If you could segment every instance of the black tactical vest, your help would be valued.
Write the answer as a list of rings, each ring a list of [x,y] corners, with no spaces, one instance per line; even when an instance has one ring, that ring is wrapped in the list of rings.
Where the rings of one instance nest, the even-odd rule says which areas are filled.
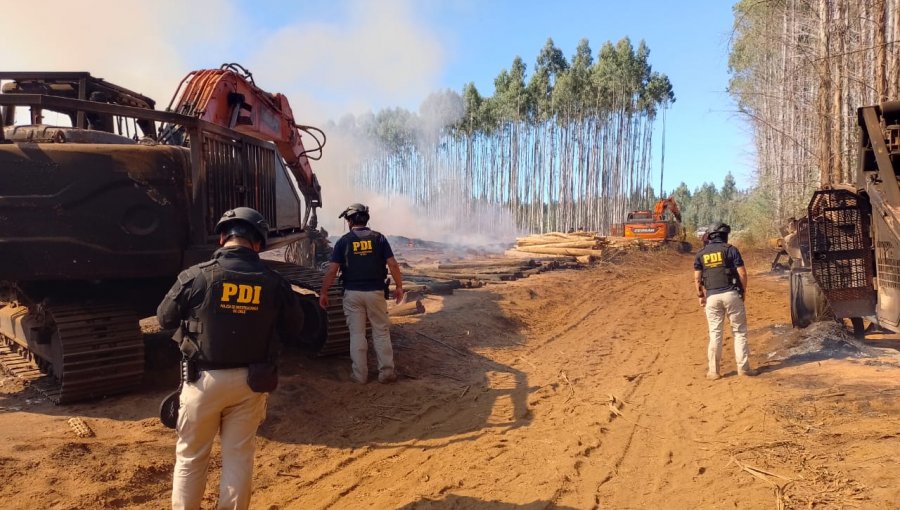
[[[387,276],[386,260],[382,248],[382,234],[371,230],[357,231],[352,231],[342,236],[345,243],[344,258],[344,264],[342,268],[342,281],[346,286],[348,283],[377,282],[383,283]]]
[[[726,260],[726,252],[731,246],[726,243],[710,243],[699,252],[697,256],[700,260],[703,267],[702,274],[703,285],[708,291],[734,287],[737,285],[736,281],[734,268],[729,265],[734,263]]]
[[[257,272],[241,272],[224,269],[216,259],[199,265],[207,283],[207,291],[202,304],[196,312],[200,327],[195,338],[199,345],[201,360],[217,364],[248,364],[266,361],[276,324],[282,281],[276,274],[264,269]]]

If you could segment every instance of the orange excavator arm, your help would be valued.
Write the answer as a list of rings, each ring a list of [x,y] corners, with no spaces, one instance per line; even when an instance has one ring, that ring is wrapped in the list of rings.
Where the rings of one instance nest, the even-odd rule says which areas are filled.
[[[658,221],[664,221],[666,209],[667,210],[672,213],[678,222],[682,221],[680,210],[675,200],[671,197],[667,198],[661,199],[655,204],[654,211],[654,219]]]
[[[287,98],[279,93],[269,93],[256,86],[251,74],[238,64],[224,64],[220,69],[191,71],[182,81],[170,105],[170,109],[181,114],[193,116],[256,138],[273,142],[295,178],[308,205],[313,208],[322,207],[321,188],[309,162],[310,159],[319,159],[324,142],[324,133],[317,128],[297,124]],[[309,133],[319,146],[308,151],[304,146],[301,132]],[[322,136],[321,141],[312,131],[318,132]]]

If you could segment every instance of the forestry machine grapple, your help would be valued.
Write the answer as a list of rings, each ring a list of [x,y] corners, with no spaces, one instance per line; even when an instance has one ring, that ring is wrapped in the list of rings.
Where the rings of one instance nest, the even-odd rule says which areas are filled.
[[[795,234],[784,242],[792,260],[791,279],[791,309],[794,326],[804,327],[814,320],[829,318],[850,319],[856,335],[864,335],[864,321],[900,333],[900,187],[897,182],[900,169],[900,100],[858,108],[859,142],[856,182],[821,188],[815,192],[808,206],[808,216],[796,222]]]
[[[288,343],[299,343],[320,355],[349,351],[349,338],[341,311],[340,289],[334,289],[329,310],[321,311],[316,300],[322,276],[314,267],[327,243],[325,231],[317,229],[316,209],[322,206],[320,187],[308,161],[321,153],[324,137],[318,129],[296,124],[286,97],[261,91],[245,69],[231,63],[219,69],[190,72],[179,85],[166,112],[155,110],[153,100],[85,73],[53,72],[0,72],[0,219],[0,360],[6,370],[32,380],[56,404],[132,390],[142,383],[145,361],[139,318],[152,316],[159,301],[182,269],[208,258],[218,245],[213,229],[222,212],[241,205],[256,208],[270,223],[268,249],[284,249],[286,262],[271,262],[273,268],[289,279],[302,297],[306,326]],[[301,133],[309,134],[318,146],[308,151],[301,142]],[[67,127],[46,125],[46,119]]]

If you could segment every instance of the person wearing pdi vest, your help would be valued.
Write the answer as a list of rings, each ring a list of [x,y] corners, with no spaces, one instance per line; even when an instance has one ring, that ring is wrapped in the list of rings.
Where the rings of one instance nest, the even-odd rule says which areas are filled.
[[[215,228],[221,248],[215,252],[211,260],[193,266],[182,272],[157,309],[157,318],[163,328],[178,328],[175,337],[184,356],[182,380],[175,424],[177,438],[171,502],[173,509],[199,509],[205,489],[210,452],[216,435],[220,434],[222,465],[217,509],[245,509],[249,508],[256,431],[265,417],[267,394],[277,387],[277,336],[284,338],[301,330],[303,315],[288,282],[261,262],[258,252],[266,246],[268,225],[264,217],[253,208],[239,207],[225,212]]]
[[[719,223],[710,227],[706,235],[708,242],[697,254],[694,264],[695,285],[700,305],[704,307],[708,323],[709,334],[707,379],[714,380],[721,378],[721,363],[724,322],[727,316],[732,329],[737,370],[738,375],[755,376],[758,372],[750,366],[749,358],[750,352],[747,337],[747,326],[745,306],[745,299],[747,291],[747,274],[739,249],[727,243],[730,230],[730,225]]]
[[[339,272],[344,289],[343,308],[350,335],[352,368],[351,380],[364,385],[368,380],[367,344],[365,329],[367,318],[372,328],[372,338],[378,364],[378,381],[384,383],[393,382],[397,379],[390,336],[390,324],[385,297],[385,282],[389,270],[395,285],[394,298],[398,304],[403,296],[402,278],[399,265],[386,238],[381,234],[368,228],[369,208],[359,203],[350,205],[338,218],[345,218],[351,230],[335,243],[330,264],[325,276],[320,294],[320,305],[325,309],[328,305],[328,292]]]

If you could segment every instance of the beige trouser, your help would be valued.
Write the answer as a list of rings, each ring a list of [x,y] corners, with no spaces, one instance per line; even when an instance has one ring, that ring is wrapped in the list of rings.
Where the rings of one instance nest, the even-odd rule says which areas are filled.
[[[252,472],[257,429],[265,417],[267,394],[252,392],[247,383],[247,368],[201,371],[199,379],[193,383],[185,383],[182,389],[177,427],[176,459],[173,478],[172,509],[199,510],[205,489],[210,452],[217,432],[221,433],[222,471],[217,509],[247,509],[250,503]]]
[[[724,321],[726,317],[730,321],[734,338],[734,347],[738,373],[749,371],[749,347],[747,339],[747,324],[744,303],[736,290],[708,296],[705,307],[709,331],[708,360],[708,371],[712,374],[718,374],[721,366]]]
[[[350,335],[350,343],[353,378],[358,381],[365,382],[368,378],[367,350],[368,346],[365,334],[366,318],[371,323],[373,343],[378,363],[378,368],[380,376],[387,376],[394,373],[393,355],[390,334],[390,321],[387,311],[387,304],[382,291],[362,291],[346,290],[343,299],[343,307]]]

